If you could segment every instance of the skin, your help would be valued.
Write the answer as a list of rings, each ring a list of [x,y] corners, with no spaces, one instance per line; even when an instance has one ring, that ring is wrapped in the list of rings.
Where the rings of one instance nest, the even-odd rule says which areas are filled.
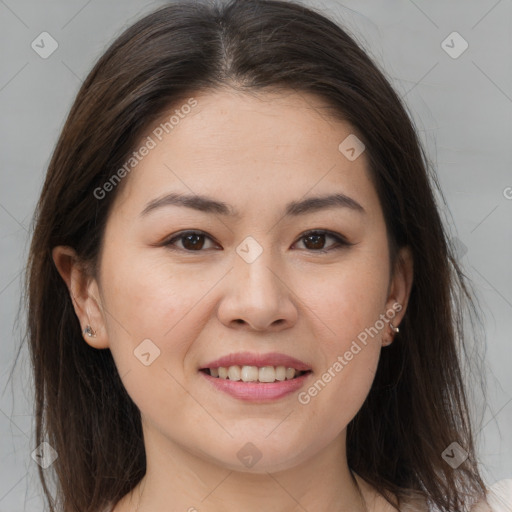
[[[326,117],[321,100],[308,94],[264,92],[256,96],[224,90],[194,95],[199,104],[125,177],[107,223],[98,276],[84,274],[72,248],[59,246],[53,250],[54,262],[69,288],[81,326],[92,325],[97,337],[84,340],[97,349],[110,349],[126,389],[141,411],[148,468],[142,483],[116,505],[115,512],[135,512],[142,491],[139,511],[184,511],[278,511],[313,510],[381,512],[394,509],[366,483],[357,476],[366,504],[366,509],[351,478],[346,459],[346,427],[360,409],[373,382],[382,347],[394,340],[388,323],[307,405],[300,404],[296,392],[269,404],[243,402],[215,389],[197,370],[206,363],[235,351],[280,352],[307,362],[313,369],[308,386],[314,382],[347,351],[360,332],[371,326],[396,303],[403,306],[392,320],[396,327],[404,316],[412,282],[412,257],[407,249],[400,250],[400,262],[392,269],[388,256],[388,240],[382,209],[368,171],[365,152],[351,162],[337,148],[354,130],[349,124]],[[143,217],[139,216],[148,202],[169,192],[203,194],[229,204],[241,213],[238,219],[177,206],[164,206]],[[298,217],[282,217],[287,203],[335,192],[341,192],[361,204],[365,213],[337,206]],[[174,251],[160,243],[183,230],[199,230],[207,234],[199,251],[187,250],[186,239],[177,239]],[[345,236],[353,245],[334,249],[336,241],[328,236],[317,245],[303,234],[311,229],[326,229]],[[248,235],[254,238],[264,251],[253,263],[247,263],[235,250]],[[147,367],[132,354],[143,339],[151,339],[161,354]],[[251,468],[245,467],[236,454],[248,441],[254,444],[263,457]],[[322,255],[318,248],[332,249]]]

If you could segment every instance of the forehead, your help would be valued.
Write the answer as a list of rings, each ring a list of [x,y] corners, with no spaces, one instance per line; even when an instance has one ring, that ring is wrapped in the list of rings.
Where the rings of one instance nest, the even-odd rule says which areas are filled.
[[[356,135],[354,129],[348,122],[333,118],[332,108],[321,99],[308,93],[286,92],[261,92],[249,94],[223,90],[194,94],[176,103],[148,128],[139,145],[150,142],[151,148],[124,180],[118,203],[124,208],[130,205],[142,210],[144,203],[167,191],[214,196],[236,206],[237,211],[243,211],[255,204],[268,206],[276,202],[288,202],[309,194],[324,194],[339,186],[338,191],[351,195],[374,195],[367,202],[376,199],[368,171],[364,151],[355,159],[349,159],[343,151],[346,142]]]

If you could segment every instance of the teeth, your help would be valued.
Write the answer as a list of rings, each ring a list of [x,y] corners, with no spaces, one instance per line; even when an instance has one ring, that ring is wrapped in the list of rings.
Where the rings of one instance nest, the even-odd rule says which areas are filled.
[[[287,380],[292,379],[294,378],[295,374],[295,369],[291,368],[287,368],[286,371],[285,375]]]
[[[235,366],[213,368],[209,369],[210,375],[214,377],[236,381],[271,383],[277,381],[291,380],[296,376],[303,374],[293,368],[282,366],[273,367],[273,366],[258,367],[254,366],[243,366],[233,365]]]
[[[245,382],[254,382],[258,380],[259,376],[258,368],[254,366],[243,366],[241,370],[241,380]]]
[[[232,380],[237,381],[241,380],[241,370],[239,366],[230,366],[228,369],[228,376],[229,380]]]
[[[262,382],[274,382],[276,379],[276,371],[274,367],[270,366],[266,366],[259,369],[259,381]]]
[[[275,372],[276,380],[280,381],[284,381],[286,378],[286,368],[283,366],[277,366]]]

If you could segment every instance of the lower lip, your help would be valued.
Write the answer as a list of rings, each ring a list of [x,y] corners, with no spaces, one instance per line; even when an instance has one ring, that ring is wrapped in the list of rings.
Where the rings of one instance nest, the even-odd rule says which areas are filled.
[[[241,381],[232,381],[228,379],[222,379],[217,377],[213,377],[202,371],[200,371],[204,378],[219,390],[241,400],[253,402],[264,402],[278,399],[296,391],[304,385],[305,381],[311,374],[311,372],[306,373],[294,379],[282,381],[276,381],[272,383],[245,382]]]

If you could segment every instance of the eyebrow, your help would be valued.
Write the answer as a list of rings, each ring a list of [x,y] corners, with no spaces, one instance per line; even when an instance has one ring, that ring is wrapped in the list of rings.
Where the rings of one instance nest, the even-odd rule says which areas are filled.
[[[240,218],[240,213],[231,206],[224,202],[202,195],[190,195],[170,193],[149,202],[139,215],[142,217],[157,209],[171,205],[189,208],[206,213],[218,214],[235,218]],[[347,195],[339,193],[315,197],[299,201],[293,201],[286,205],[284,216],[299,216],[330,208],[338,207],[347,208],[362,213],[366,213],[363,207],[356,201]]]

